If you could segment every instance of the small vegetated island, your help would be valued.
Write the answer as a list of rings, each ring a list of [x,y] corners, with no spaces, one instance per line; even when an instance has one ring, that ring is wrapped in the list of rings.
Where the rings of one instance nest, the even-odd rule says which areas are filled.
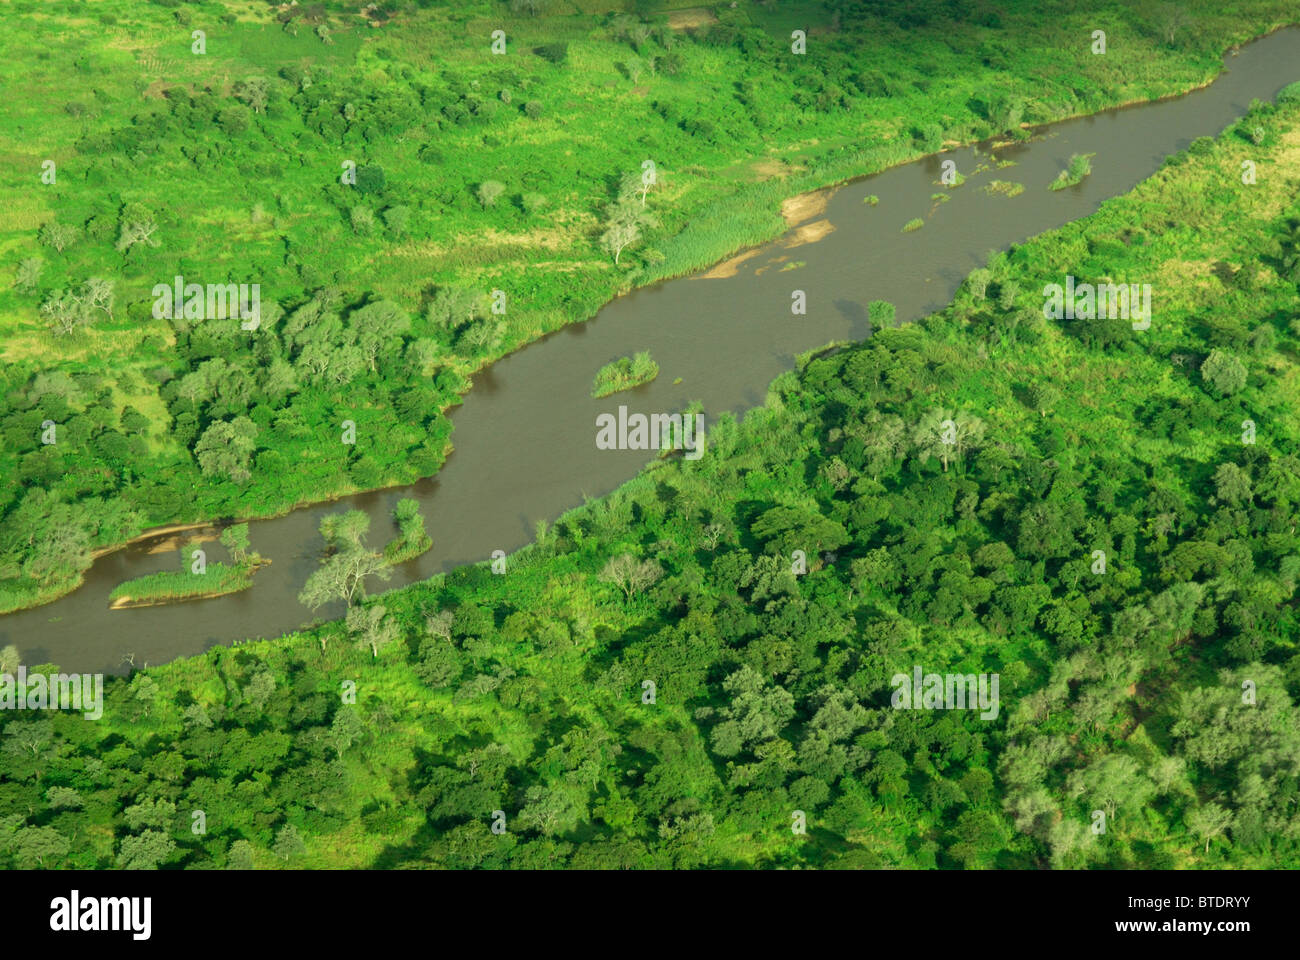
[[[222,596],[242,591],[252,586],[252,575],[261,566],[272,562],[249,549],[248,523],[229,526],[220,535],[220,542],[230,554],[230,563],[208,563],[200,541],[193,541],[182,551],[183,569],[162,571],[130,580],[118,585],[110,594],[110,609],[123,609]]]
[[[425,530],[425,521],[419,510],[419,502],[413,498],[404,498],[397,503],[393,513],[393,519],[399,530],[399,536],[386,545],[383,552],[384,559],[391,565],[408,561],[430,550],[434,542]]]
[[[593,398],[600,398],[650,382],[658,376],[660,368],[647,351],[637,352],[632,359],[624,356],[602,367],[598,372],[593,383],[591,394]]]
[[[1048,187],[1052,190],[1061,190],[1078,184],[1091,173],[1091,158],[1095,154],[1073,154],[1070,159],[1068,168],[1060,172],[1057,177]]]

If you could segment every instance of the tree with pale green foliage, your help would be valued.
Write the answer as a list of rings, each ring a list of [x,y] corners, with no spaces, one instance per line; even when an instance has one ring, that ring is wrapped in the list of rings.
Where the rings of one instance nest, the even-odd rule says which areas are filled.
[[[505,192],[505,185],[498,181],[492,180],[486,180],[479,184],[476,193],[479,202],[485,209],[494,206],[499,198]]]
[[[302,856],[306,853],[306,846],[297,828],[291,824],[285,823],[277,833],[271,851],[279,858],[287,863]]]
[[[1246,384],[1248,377],[1246,368],[1240,360],[1226,351],[1217,348],[1212,350],[1200,368],[1201,376],[1213,392],[1222,397],[1227,397],[1240,391]]]

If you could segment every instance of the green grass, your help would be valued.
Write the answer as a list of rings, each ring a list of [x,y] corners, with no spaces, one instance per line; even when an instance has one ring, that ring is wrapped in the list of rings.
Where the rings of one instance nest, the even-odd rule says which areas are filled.
[[[239,592],[253,586],[252,574],[255,568],[251,564],[231,565],[216,562],[207,565],[204,573],[193,573],[189,571],[163,571],[126,581],[114,588],[110,595],[110,602],[129,601],[129,605],[143,605],[220,596]]]

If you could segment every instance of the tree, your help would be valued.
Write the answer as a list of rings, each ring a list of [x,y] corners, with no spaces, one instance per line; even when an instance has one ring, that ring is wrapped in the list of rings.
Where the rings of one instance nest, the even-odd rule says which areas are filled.
[[[364,580],[375,574],[385,581],[391,577],[391,569],[380,555],[363,549],[344,552],[326,558],[318,569],[311,574],[299,595],[299,602],[314,610],[329,602],[341,600],[350,605],[364,596]]]
[[[531,827],[548,836],[555,834],[564,826],[575,822],[582,814],[581,808],[571,800],[565,791],[559,788],[536,785],[528,788],[525,794],[525,803],[519,814],[519,822],[526,827]]]
[[[401,238],[405,233],[410,217],[411,211],[409,207],[404,205],[395,205],[385,209],[382,214],[385,225],[395,238]]]
[[[986,268],[977,268],[969,274],[966,281],[967,287],[971,295],[976,302],[983,301],[986,297],[989,285],[992,279],[991,271]]]
[[[1168,45],[1174,46],[1178,35],[1190,22],[1189,14],[1182,4],[1175,2],[1168,2],[1160,5],[1156,10],[1154,16],[1154,23],[1159,34]]]
[[[44,583],[49,583],[73,575],[87,568],[91,563],[90,542],[90,533],[74,516],[68,508],[64,507],[51,515],[42,535],[32,545],[23,566],[23,573]]]
[[[142,244],[156,248],[160,243],[154,236],[158,228],[155,217],[148,209],[136,204],[128,204],[124,209],[120,219],[120,231],[116,249],[119,253],[128,253],[134,246]]]
[[[617,266],[623,249],[640,239],[643,229],[657,227],[659,222],[644,206],[644,192],[639,203],[637,194],[643,190],[648,191],[648,187],[637,174],[630,174],[620,181],[618,195],[607,207],[607,228],[601,239],[602,246],[613,255]]]
[[[992,811],[981,809],[977,810],[967,810],[960,815],[953,829],[954,842],[948,848],[949,854],[968,868],[979,868],[991,865],[998,852],[1003,849],[1008,839],[1004,821]]]
[[[52,331],[57,335],[67,336],[81,327],[89,324],[91,320],[90,310],[83,297],[76,294],[59,290],[49,296],[40,308],[40,313]]]
[[[351,706],[343,706],[335,714],[332,722],[329,735],[329,744],[335,751],[340,760],[344,752],[361,739],[366,734],[366,728],[355,707]]]
[[[354,509],[337,514],[331,514],[322,518],[319,528],[322,537],[331,548],[340,552],[362,548],[364,539],[369,530],[370,518],[364,511]]]
[[[453,331],[464,325],[472,322],[482,315],[483,298],[481,294],[457,286],[442,286],[436,290],[426,310],[426,318],[431,325]]]
[[[368,607],[355,607],[349,610],[346,619],[347,628],[359,648],[369,648],[376,659],[380,651],[397,639],[401,632],[399,626],[393,619],[385,617],[386,609],[383,605],[378,604]]]
[[[1214,475],[1217,500],[1235,506],[1251,503],[1252,498],[1252,489],[1249,475],[1234,463],[1224,463],[1219,466]]]
[[[247,522],[229,526],[220,534],[220,542],[226,547],[235,563],[242,565],[248,558],[249,539]]]
[[[628,40],[638,52],[642,52],[649,43],[652,33],[650,26],[644,22],[633,22],[627,26],[625,33]]]
[[[479,184],[476,193],[478,200],[485,209],[494,206],[497,200],[505,192],[505,185],[498,181],[492,180],[486,180]]]
[[[567,58],[568,46],[567,42],[552,42],[535,48],[534,53],[543,58],[556,65],[560,65],[564,63]]]
[[[355,188],[360,195],[375,195],[383,193],[386,186],[386,175],[384,169],[378,164],[372,162],[356,168]]]
[[[218,111],[216,119],[217,124],[228,137],[236,137],[247,131],[251,124],[248,111],[243,106],[232,106]]]
[[[1201,366],[1200,371],[1203,379],[1216,394],[1225,397],[1234,394],[1245,386],[1248,376],[1246,368],[1242,362],[1228,352],[1214,348]]]
[[[1053,869],[1061,869],[1071,865],[1081,866],[1086,864],[1086,858],[1096,843],[1096,837],[1089,828],[1077,819],[1062,819],[1051,824],[1047,832],[1047,840]]]
[[[88,310],[102,310],[111,321],[115,296],[114,291],[114,281],[92,276],[82,285],[81,296]]]
[[[1233,823],[1233,813],[1213,801],[1195,806],[1187,815],[1187,824],[1193,833],[1205,840],[1205,851],[1207,855],[1210,841],[1225,832]]]
[[[15,289],[27,293],[34,291],[39,280],[44,264],[43,260],[38,257],[24,258],[20,263],[15,280]]]
[[[600,581],[614,584],[623,591],[626,600],[643,591],[656,582],[663,574],[662,568],[654,560],[639,560],[630,553],[624,553],[608,561],[599,575]]]
[[[451,642],[452,630],[455,620],[455,616],[453,610],[440,610],[426,618],[426,629],[429,635],[447,642]]]
[[[286,823],[278,831],[272,847],[272,852],[286,862],[306,854],[306,847],[300,834],[292,824]]]
[[[226,869],[235,870],[254,870],[253,851],[252,845],[246,840],[241,839],[233,842],[230,846],[227,857]]]
[[[723,721],[714,728],[710,738],[713,751],[723,757],[734,756],[746,749],[753,749],[766,742],[777,738],[782,728],[793,718],[795,711],[793,695],[780,686],[769,682],[751,666],[745,665],[732,673],[722,683],[723,692],[730,698],[730,703],[717,712]]]
[[[1155,786],[1133,758],[1122,754],[1105,754],[1092,761],[1087,767],[1071,774],[1067,780],[1067,788],[1072,797],[1080,798],[1105,810],[1108,820],[1113,821],[1120,805],[1132,810],[1141,807],[1155,794]]]
[[[368,207],[359,205],[351,208],[349,212],[350,223],[354,233],[360,236],[370,236],[374,231],[376,222],[373,210]]]
[[[607,252],[613,255],[615,264],[618,265],[623,250],[640,239],[640,229],[638,225],[632,222],[613,222],[607,228],[601,239],[601,244]]]
[[[425,530],[424,518],[420,511],[419,503],[416,499],[407,497],[399,500],[394,509],[393,518],[399,530],[399,537],[385,548],[385,555],[392,559],[398,556],[410,556],[412,551],[422,552],[430,547],[432,543]]]
[[[53,740],[53,723],[47,720],[21,722],[9,721],[4,730],[3,752],[32,763],[39,763],[43,753]],[[32,771],[37,781],[41,775],[39,768],[34,768]]]
[[[931,408],[924,416],[913,432],[913,444],[918,458],[923,464],[933,457],[940,459],[946,473],[950,459],[960,460],[965,452],[979,446],[984,436],[984,424],[980,419],[964,411],[958,411],[954,414],[940,408]]]
[[[176,849],[176,845],[170,836],[161,831],[150,829],[140,834],[123,838],[119,851],[118,864],[121,868],[131,870],[153,870],[170,857]]]
[[[238,83],[234,89],[234,95],[250,107],[256,115],[265,111],[271,90],[271,82],[268,78],[260,76],[254,76]]]
[[[896,316],[896,308],[891,302],[881,300],[870,301],[868,308],[868,318],[873,330],[893,326]]]
[[[209,426],[199,439],[194,451],[201,470],[205,476],[227,478],[237,483],[243,483],[251,479],[249,461],[256,445],[254,439],[257,433],[257,427],[249,417],[238,416],[230,421],[218,421]]]
[[[52,810],[79,809],[84,806],[84,798],[77,790],[64,787],[56,786],[50,788],[46,794],[46,800]]]
[[[762,542],[774,542],[784,554],[801,548],[809,551],[837,550],[851,539],[848,533],[839,523],[824,516],[814,508],[778,506],[765,511],[750,524],[750,532]]]
[[[357,343],[372,373],[376,370],[376,359],[384,350],[401,346],[401,336],[410,329],[410,318],[400,306],[388,301],[376,301],[360,308],[348,316],[349,326],[357,331]]]
[[[1057,404],[1062,396],[1060,392],[1052,383],[1045,381],[1039,381],[1029,386],[1028,395],[1033,408],[1043,416]]]
[[[41,227],[38,236],[40,242],[55,249],[57,253],[61,252],[75,241],[79,235],[79,230],[74,226],[66,224],[61,224],[56,221],[51,221]]]
[[[69,840],[51,826],[26,827],[18,831],[13,843],[14,854],[19,866],[24,869],[43,868],[60,860],[68,854],[71,848]]]
[[[369,550],[363,540],[369,527],[369,518],[363,511],[354,510],[339,514],[333,514],[322,518],[320,532],[332,552],[322,559],[320,567],[310,575],[299,597],[299,601],[313,610],[329,602],[341,600],[350,605],[364,597],[364,582],[369,576],[376,575],[385,580],[391,578],[391,570],[382,556]],[[322,632],[321,643],[324,648],[325,636]]]

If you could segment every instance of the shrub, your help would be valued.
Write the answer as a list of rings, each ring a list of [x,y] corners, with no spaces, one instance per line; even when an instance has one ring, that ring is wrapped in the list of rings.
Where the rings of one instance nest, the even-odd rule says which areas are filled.
[[[554,64],[559,65],[564,63],[567,58],[568,46],[567,42],[555,42],[542,45],[534,49],[534,53],[540,57]]]

